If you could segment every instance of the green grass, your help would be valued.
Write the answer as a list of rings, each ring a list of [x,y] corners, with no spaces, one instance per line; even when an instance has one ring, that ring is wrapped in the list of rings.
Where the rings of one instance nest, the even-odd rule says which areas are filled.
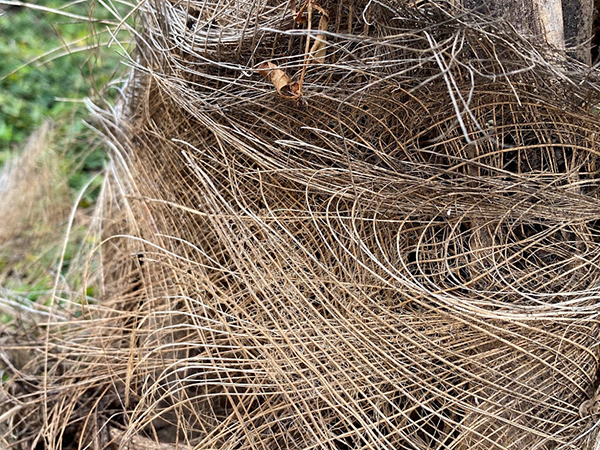
[[[102,87],[106,85],[119,67],[119,56],[111,49],[99,48],[88,50],[89,45],[93,47],[95,31],[102,31],[100,27],[93,31],[89,22],[24,7],[8,9],[0,18],[0,166],[22,147],[27,137],[39,127],[44,120],[51,120],[58,124],[58,140],[68,140],[64,156],[66,166],[77,167],[76,171],[67,170],[71,187],[76,190],[82,187],[93,173],[102,167],[105,160],[101,151],[87,152],[85,140],[80,138],[86,130],[82,120],[88,114],[81,100],[91,94],[96,95]],[[64,11],[87,17],[93,2],[88,1],[72,5]],[[64,7],[65,2],[53,0],[40,0],[36,5],[52,8]],[[112,19],[108,12],[95,8],[94,18]],[[68,52],[64,44],[75,42]]]

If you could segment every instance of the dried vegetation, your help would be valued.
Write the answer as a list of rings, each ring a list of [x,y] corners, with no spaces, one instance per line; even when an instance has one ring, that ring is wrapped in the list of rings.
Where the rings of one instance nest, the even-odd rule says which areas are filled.
[[[111,111],[94,111],[111,147],[111,160],[97,212],[102,224],[102,242],[97,249],[103,283],[98,305],[84,302],[80,318],[44,327],[44,349],[4,385],[5,407],[0,407],[5,442],[14,448],[249,449],[545,449],[579,449],[596,446],[600,270],[599,127],[593,106],[599,103],[596,73],[558,53],[550,55],[503,24],[435,2],[343,0],[168,1],[150,0],[138,4],[132,72],[121,103]]]

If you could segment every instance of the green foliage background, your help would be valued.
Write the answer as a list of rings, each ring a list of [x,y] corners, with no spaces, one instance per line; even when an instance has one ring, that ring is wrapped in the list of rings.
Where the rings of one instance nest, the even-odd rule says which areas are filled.
[[[28,137],[39,128],[44,121],[50,120],[54,125],[52,146],[58,160],[61,176],[68,181],[70,197],[74,201],[84,186],[91,181],[78,207],[84,209],[94,205],[102,182],[101,172],[105,163],[105,155],[99,137],[84,124],[89,114],[82,100],[89,96],[95,101],[110,100],[117,92],[107,87],[124,68],[116,51],[103,45],[110,37],[105,25],[97,20],[116,22],[112,14],[92,0],[71,3],[55,0],[29,0],[36,7],[55,9],[84,17],[76,19],[56,13],[31,8],[0,5],[0,169],[23,149]],[[71,258],[85,238],[86,230],[81,227],[73,231],[73,238],[67,247],[62,266],[57,267],[62,242],[52,242],[41,249],[31,245],[16,249],[14,243],[0,246],[0,297],[7,296],[25,306],[31,302],[46,303],[53,286],[56,272],[64,274],[68,271]],[[34,236],[40,230],[30,229],[22,231],[22,242]],[[10,322],[15,318],[0,309],[0,324]],[[93,294],[88,288],[86,295]]]
[[[71,186],[75,192],[88,181],[89,177],[103,166],[104,156],[101,150],[90,151],[84,121],[87,111],[81,101],[85,96],[96,95],[113,78],[119,66],[119,57],[115,51],[98,45],[98,40],[108,36],[102,24],[92,28],[93,23],[25,7],[8,7],[0,5],[5,11],[0,17],[0,166],[22,147],[28,136],[39,127],[44,120],[52,120],[58,128],[56,135],[64,150],[64,165]],[[107,10],[97,7],[94,0],[71,4],[55,0],[39,0],[34,4],[44,7],[58,9],[69,6],[62,11],[86,17],[93,15],[94,19],[115,20]],[[65,48],[67,43],[74,43],[69,49]],[[94,199],[90,197],[85,200],[89,203]]]

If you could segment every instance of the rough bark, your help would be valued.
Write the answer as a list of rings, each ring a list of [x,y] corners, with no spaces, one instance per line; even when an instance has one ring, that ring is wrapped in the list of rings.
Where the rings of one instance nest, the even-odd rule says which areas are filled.
[[[463,6],[468,9],[479,11],[492,16],[501,18],[525,35],[543,37],[546,42],[557,48],[564,48],[562,10],[561,0],[463,0]]]
[[[564,37],[569,55],[582,62],[589,65],[591,64],[591,44],[594,9],[594,4],[593,0],[562,0],[562,4],[564,28]]]
[[[476,10],[494,17],[498,17],[515,27],[519,31],[525,35],[538,37],[552,48],[561,52],[566,49],[568,55],[586,64],[591,64],[591,44],[594,8],[594,0],[462,0],[461,5],[467,9]]]

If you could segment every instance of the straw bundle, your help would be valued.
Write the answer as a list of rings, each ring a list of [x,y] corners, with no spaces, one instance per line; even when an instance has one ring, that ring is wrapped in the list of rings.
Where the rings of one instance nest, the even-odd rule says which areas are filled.
[[[133,73],[119,109],[97,113],[114,153],[98,213],[105,218],[102,251],[104,290],[100,305],[86,305],[84,320],[52,329],[44,366],[44,421],[38,434],[21,432],[21,443],[44,439],[48,448],[337,449],[581,449],[595,445],[597,415],[600,210],[597,180],[600,130],[592,110],[598,99],[594,74],[560,54],[540,53],[533,43],[498,22],[442,4],[389,1],[314,0],[304,3],[276,1],[150,1],[138,4],[138,51],[130,61]]]

